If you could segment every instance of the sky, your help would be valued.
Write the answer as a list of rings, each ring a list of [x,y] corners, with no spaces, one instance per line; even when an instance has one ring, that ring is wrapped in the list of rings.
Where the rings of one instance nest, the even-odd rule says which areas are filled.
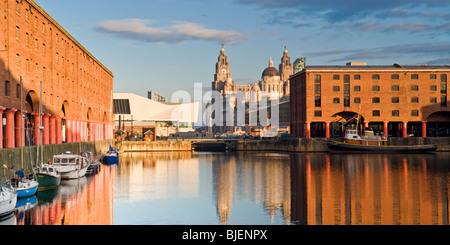
[[[230,65],[230,71],[236,84],[251,84],[259,80],[271,57],[277,69],[286,46],[292,62],[297,58],[306,56],[306,65],[345,65],[348,61],[365,62],[369,65],[391,65],[395,63],[405,65],[427,64],[432,65],[450,65],[450,1],[446,0],[313,0],[128,0],[80,0],[72,1],[50,0],[34,0],[114,74],[114,92],[133,93],[147,97],[147,91],[156,91],[170,99],[175,91],[194,91],[194,83],[201,83],[204,89],[209,90],[214,79],[215,67],[220,50],[224,46]]]

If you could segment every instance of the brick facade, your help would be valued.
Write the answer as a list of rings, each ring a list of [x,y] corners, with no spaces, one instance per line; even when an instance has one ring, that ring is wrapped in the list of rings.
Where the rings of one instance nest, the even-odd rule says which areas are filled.
[[[302,71],[291,77],[291,126],[293,135],[297,137],[330,137],[342,135],[342,124],[359,114],[361,125],[372,128],[384,135],[400,137],[416,136],[420,137],[435,136],[450,136],[450,108],[447,97],[447,80],[450,75],[450,66],[402,66],[398,65],[390,66],[372,66],[347,64],[347,66],[308,66]]]
[[[0,2],[0,30],[1,34],[0,43],[0,105],[3,110],[3,117],[6,123],[3,128],[0,142],[10,148],[18,146],[25,141],[25,133],[20,140],[21,124],[21,109],[26,116],[23,123],[32,137],[31,143],[37,144],[40,120],[44,127],[42,131],[44,144],[52,144],[64,142],[73,142],[106,139],[112,138],[113,121],[112,104],[113,74],[90,53],[60,25],[32,0],[6,0]],[[42,102],[42,115],[38,108]],[[9,128],[14,124],[15,130]],[[23,91],[20,85],[21,80],[23,85]],[[40,87],[42,81],[42,92]],[[11,138],[15,139],[14,143]]]

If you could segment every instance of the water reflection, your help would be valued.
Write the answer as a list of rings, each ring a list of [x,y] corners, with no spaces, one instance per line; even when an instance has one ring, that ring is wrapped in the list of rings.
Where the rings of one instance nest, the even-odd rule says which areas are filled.
[[[178,153],[143,153],[126,155],[121,161],[117,181],[116,200],[124,200],[144,203],[138,217],[143,224],[258,224],[343,225],[448,224],[448,180],[449,166],[447,166],[448,153],[441,153],[426,155],[380,155],[374,154],[350,155],[310,154],[290,154],[251,152],[243,152],[223,154],[195,153]],[[115,217],[121,216],[119,211]],[[201,207],[196,209],[190,206]]]
[[[36,196],[25,199],[19,199],[13,216],[8,220],[9,224],[28,225],[113,225],[113,219],[112,213],[113,207],[113,193],[114,173],[114,166],[103,166],[100,172],[95,175],[73,180],[64,180],[58,188],[42,191],[38,191]]]
[[[449,154],[444,153],[424,155],[330,155],[326,154],[296,155],[291,155],[292,207],[292,223],[314,225],[332,225],[336,224],[357,225],[448,225],[449,169],[448,162]]]
[[[64,181],[58,189],[41,192],[35,197],[24,199],[14,215],[1,218],[0,224],[39,225],[90,225],[155,224],[159,225],[176,224],[202,225],[215,224],[237,224],[250,225],[254,224],[307,225],[448,225],[449,221],[448,203],[449,195],[449,152],[423,155],[331,154],[289,154],[254,152],[219,153],[172,152],[136,153],[122,154],[118,166],[103,166],[98,174],[73,181]]]

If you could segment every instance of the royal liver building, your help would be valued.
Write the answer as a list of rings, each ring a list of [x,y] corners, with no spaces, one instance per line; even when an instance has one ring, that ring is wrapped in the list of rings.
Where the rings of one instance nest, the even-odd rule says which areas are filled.
[[[223,123],[222,127],[213,127],[215,132],[233,132],[237,130],[243,130],[249,133],[256,128],[261,128],[267,125],[258,121],[256,125],[251,115],[252,102],[256,102],[256,105],[260,105],[262,101],[268,105],[267,114],[270,118],[270,106],[278,105],[279,111],[278,121],[280,127],[288,127],[290,123],[289,120],[289,107],[290,85],[289,79],[294,73],[294,66],[292,63],[287,49],[284,50],[278,70],[273,66],[273,61],[271,57],[268,63],[268,67],[263,70],[260,81],[249,85],[236,85],[232,78],[230,70],[230,64],[224,48],[222,46],[216,67],[216,71],[212,85],[212,90],[220,92],[223,98],[222,115],[223,119]],[[245,97],[240,106],[240,101],[232,96],[244,93]],[[245,108],[245,115],[239,114],[239,108]],[[259,108],[255,115],[259,116],[259,112],[262,108]]]

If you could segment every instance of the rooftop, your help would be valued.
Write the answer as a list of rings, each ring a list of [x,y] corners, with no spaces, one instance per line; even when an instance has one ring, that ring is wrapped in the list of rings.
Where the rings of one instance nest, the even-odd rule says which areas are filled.
[[[327,65],[307,66],[301,71],[300,71],[292,76],[294,77],[308,71],[316,70],[329,71],[334,71],[343,70],[348,71],[355,70],[362,71],[366,70],[369,71],[373,71],[380,70],[378,71],[386,70],[384,71],[403,70],[401,71],[410,70],[441,70],[450,71],[450,65],[429,65],[425,64],[419,65],[402,65],[398,64],[388,65],[363,65],[367,63],[361,62],[350,62],[345,65]]]

